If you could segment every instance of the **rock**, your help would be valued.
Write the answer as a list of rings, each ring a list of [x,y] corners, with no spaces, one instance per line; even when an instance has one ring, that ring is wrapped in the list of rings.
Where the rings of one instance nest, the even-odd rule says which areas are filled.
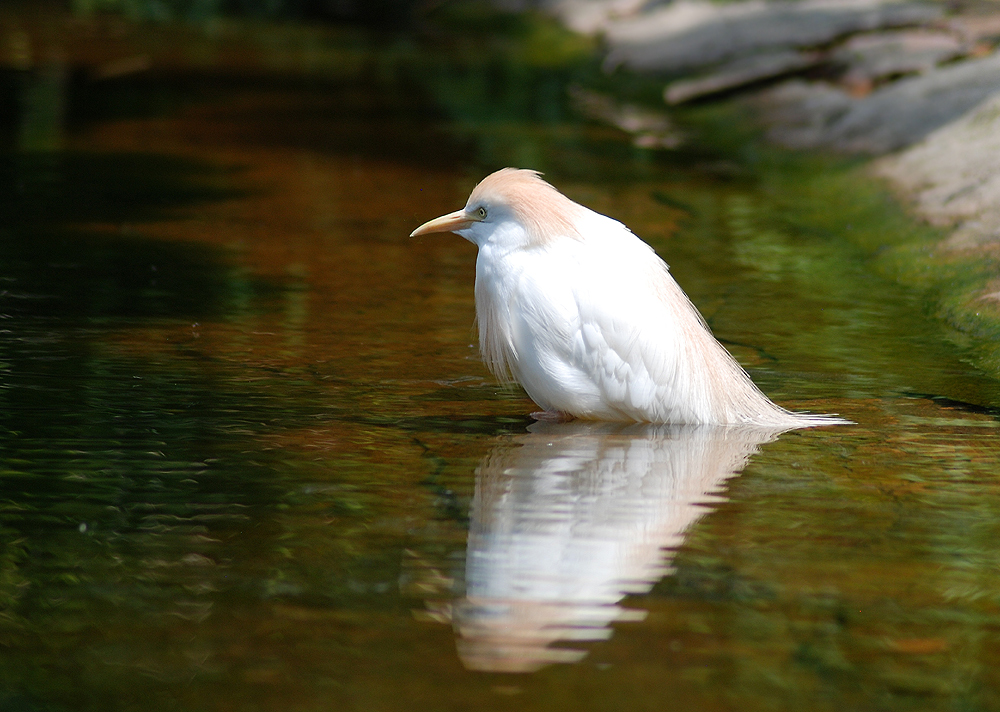
[[[958,33],[968,42],[990,42],[994,44],[1000,41],[1000,13],[965,15],[951,18],[948,23],[952,30]]]
[[[960,57],[969,52],[970,46],[952,33],[922,29],[912,29],[853,36],[830,54],[830,61],[846,69],[840,81],[858,93],[867,93],[877,81],[909,74],[926,72],[943,62]]]
[[[938,18],[943,14],[939,6],[906,2],[888,2],[884,0],[803,0],[796,2],[753,0],[730,4],[716,4],[700,0],[679,0],[670,5],[608,24],[605,34],[611,48],[604,64],[609,69],[624,66],[634,70],[680,73],[761,52],[818,46],[853,32],[919,24]]]
[[[795,78],[750,98],[749,103],[761,112],[764,124],[770,127],[767,134],[769,139],[788,148],[806,148],[822,146],[827,139],[829,128],[839,118],[845,115],[857,100],[841,88],[822,82],[809,82]]]
[[[557,18],[569,29],[582,34],[596,34],[602,31],[613,21],[634,15],[648,4],[648,0],[546,0],[541,3],[542,9]],[[509,2],[517,0],[506,0]]]
[[[874,164],[875,173],[887,178],[906,194],[913,197],[917,212],[933,223],[958,227],[946,244],[951,248],[966,249],[990,243],[1000,243],[1000,90],[958,120],[933,132],[922,141],[898,155],[884,158]]]
[[[632,136],[633,145],[642,148],[660,148],[673,149],[678,147],[684,142],[684,136],[675,127],[665,113],[643,108],[627,103],[621,103],[609,96],[572,85],[569,89],[570,98],[577,111],[591,119],[614,126]]]
[[[816,65],[822,61],[822,54],[814,52],[802,52],[794,50],[789,50],[757,55],[731,62],[721,67],[711,74],[694,79],[681,80],[672,83],[664,90],[664,99],[669,104],[674,105],[730,90],[767,79],[771,79]]]
[[[994,54],[984,58],[940,67],[932,71],[887,85],[860,99],[854,99],[845,92],[826,86],[810,86],[799,83],[762,93],[753,102],[763,109],[765,121],[772,126],[768,135],[779,143],[796,148],[831,148],[842,151],[877,155],[909,146],[968,111],[991,95],[1000,92],[1000,55]]]
[[[1000,92],[997,92],[957,120],[931,133],[922,141],[898,155],[881,159],[872,166],[876,173],[888,178],[901,194],[915,203],[916,212],[932,222],[952,227],[950,235],[938,243],[922,246],[919,256],[909,258],[921,262],[920,279],[924,287],[928,282],[942,295],[937,311],[951,326],[969,336],[970,356],[979,367],[994,374],[1000,373],[1000,275],[995,268],[1000,252]]]

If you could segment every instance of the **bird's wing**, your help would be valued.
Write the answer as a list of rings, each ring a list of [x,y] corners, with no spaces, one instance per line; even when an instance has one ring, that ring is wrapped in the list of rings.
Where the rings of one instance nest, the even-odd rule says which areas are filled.
[[[604,419],[652,419],[652,410],[665,386],[675,380],[678,358],[674,352],[681,341],[675,322],[653,288],[651,276],[661,274],[670,280],[666,267],[646,245],[627,233],[628,240],[612,255],[593,243],[585,247],[567,243],[560,248],[535,253],[522,271],[510,305],[512,336],[517,353],[518,378],[530,396],[544,408]]]
[[[582,320],[573,285],[576,267],[561,260],[550,260],[548,254],[542,259],[533,261],[532,266],[521,271],[516,288],[512,292],[509,306],[511,337],[516,355],[516,376],[531,398],[546,410],[561,411],[576,414],[590,411],[601,401],[602,395],[599,387],[592,377],[586,360],[580,358]],[[561,263],[561,268],[556,268],[555,262]]]
[[[648,420],[658,422],[744,422],[756,409],[773,407],[710,333],[694,306],[669,274],[667,267],[646,244],[627,232],[627,239],[619,239],[608,249],[589,249],[560,254],[538,269],[524,270],[516,294],[514,330],[522,385],[542,407],[598,418]]]
[[[595,288],[579,288],[576,295],[580,310],[580,336],[575,358],[589,373],[609,404],[635,419],[677,422],[704,422],[706,408],[703,389],[698,388],[701,379],[695,361],[698,348],[704,348],[703,334],[708,334],[696,311],[668,273],[666,266],[648,249],[648,255],[639,253],[640,261],[629,269],[617,270]]]

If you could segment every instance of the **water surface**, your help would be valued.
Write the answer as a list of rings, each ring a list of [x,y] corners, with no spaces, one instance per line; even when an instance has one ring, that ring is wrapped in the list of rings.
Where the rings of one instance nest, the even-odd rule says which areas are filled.
[[[625,134],[575,113],[566,87],[589,78],[587,63],[533,52],[551,30],[522,30],[511,44],[263,24],[161,27],[6,11],[5,96],[0,239],[0,703],[17,710],[988,709],[998,706],[998,384],[976,372],[921,299],[882,278],[875,264],[903,223],[886,200],[857,188],[875,208],[860,211],[841,194],[809,190],[812,166],[753,150],[693,143],[675,152],[636,149]],[[476,179],[508,163],[538,169],[573,198],[624,221],[663,255],[714,329],[769,395],[788,407],[843,414],[859,425],[783,434],[706,429],[534,424],[524,393],[494,384],[477,357],[473,321],[474,247],[455,237],[407,239],[415,225],[462,205]],[[846,232],[863,229],[876,237],[852,242]]]

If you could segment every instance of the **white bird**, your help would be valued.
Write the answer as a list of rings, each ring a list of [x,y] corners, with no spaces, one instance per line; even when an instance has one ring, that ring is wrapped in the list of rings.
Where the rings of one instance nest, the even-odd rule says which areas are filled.
[[[477,245],[475,296],[481,354],[488,369],[504,383],[514,378],[544,411],[534,416],[543,419],[579,419],[687,424],[746,424],[783,428],[798,428],[847,422],[827,416],[789,412],[770,401],[711,333],[706,323],[655,252],[622,224],[572,201],[542,179],[537,171],[506,168],[487,176],[474,188],[464,208],[424,223],[410,237],[451,231]]]

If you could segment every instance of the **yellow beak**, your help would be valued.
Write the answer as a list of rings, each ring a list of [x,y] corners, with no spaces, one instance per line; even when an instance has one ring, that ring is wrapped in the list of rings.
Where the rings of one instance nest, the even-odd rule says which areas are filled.
[[[470,227],[474,223],[479,221],[477,217],[470,216],[462,209],[431,220],[425,223],[416,229],[411,233],[410,238],[430,234],[452,232]]]

